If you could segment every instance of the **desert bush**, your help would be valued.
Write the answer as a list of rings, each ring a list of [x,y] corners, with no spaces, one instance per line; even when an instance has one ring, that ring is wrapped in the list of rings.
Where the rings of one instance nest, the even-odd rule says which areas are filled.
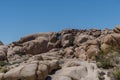
[[[4,61],[0,61],[0,66],[4,66],[10,64],[8,62]]]
[[[116,80],[120,80],[120,68],[118,69],[113,72],[113,76]]]
[[[1,67],[0,70],[1,73],[5,73],[9,71],[9,68],[7,67]]]
[[[104,58],[98,61],[97,62],[97,66],[100,68],[108,69],[114,67],[113,62],[112,62],[108,59]]]
[[[113,62],[110,60],[112,60],[110,56],[109,58],[106,52],[105,54],[102,50],[100,54],[95,56],[96,62],[97,62],[97,66],[100,68],[108,69],[114,67]]]
[[[103,59],[100,63],[102,64],[98,66],[101,67],[105,69],[108,69],[113,67],[113,65],[111,61],[107,59],[104,59],[104,62]]]

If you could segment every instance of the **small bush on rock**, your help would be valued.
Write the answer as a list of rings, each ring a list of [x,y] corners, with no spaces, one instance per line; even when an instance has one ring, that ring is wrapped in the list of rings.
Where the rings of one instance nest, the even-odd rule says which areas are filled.
[[[101,68],[108,69],[113,67],[113,66],[112,62],[109,60],[105,59],[105,60],[100,62],[101,64],[97,67],[103,67]]]
[[[9,68],[7,67],[2,67],[1,69],[0,67],[0,72],[3,73],[5,73],[9,71]]]
[[[102,52],[101,51],[100,55],[96,55],[96,59],[97,65],[100,69],[101,66],[101,68],[108,69],[114,67],[113,62],[112,62],[110,57],[108,57],[106,53]]]
[[[0,66],[4,66],[10,64],[8,62],[4,61],[0,61]]]
[[[116,70],[113,72],[113,75],[116,80],[120,80],[120,68]]]

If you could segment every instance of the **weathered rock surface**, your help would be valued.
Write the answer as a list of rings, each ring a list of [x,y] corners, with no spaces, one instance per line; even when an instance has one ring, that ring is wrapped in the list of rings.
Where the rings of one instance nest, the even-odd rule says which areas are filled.
[[[61,78],[63,78],[63,80],[64,80],[64,78],[68,79],[69,80],[99,80],[97,76],[98,76],[98,72],[99,72],[96,65],[93,63],[81,62],[83,61],[77,60],[69,60],[66,62],[65,63],[62,68],[62,69],[57,71],[55,75],[53,76],[53,80],[57,78],[59,80],[59,79],[62,80]]]
[[[63,30],[60,32],[55,32],[39,33],[33,34],[23,37],[19,40],[8,45],[4,45],[1,41],[0,44],[0,80],[112,80],[111,74],[110,70],[111,71],[120,66],[120,37],[120,28],[118,25],[116,28],[112,30],[108,29],[103,30],[93,29],[88,30],[68,29]]]
[[[5,80],[45,80],[45,79],[51,71],[57,68],[58,66],[57,62],[58,64],[58,62],[54,60],[55,61],[43,61],[37,62],[39,61],[33,61],[33,62],[22,65],[21,65],[18,67],[12,69],[6,73],[1,76],[3,76],[2,79]]]

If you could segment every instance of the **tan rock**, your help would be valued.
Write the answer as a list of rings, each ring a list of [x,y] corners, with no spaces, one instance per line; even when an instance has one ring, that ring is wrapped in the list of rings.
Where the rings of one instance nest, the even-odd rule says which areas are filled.
[[[79,46],[83,43],[88,41],[89,40],[94,39],[92,36],[84,34],[79,34],[81,35],[77,35],[75,38],[74,44],[78,45]]]
[[[120,45],[120,41],[119,43],[120,39],[120,34],[115,33],[113,34],[109,34],[103,38],[103,43],[105,43],[109,45],[114,45],[112,46],[116,45]]]
[[[68,57],[72,56],[74,53],[74,51],[73,47],[69,47],[65,48],[64,52],[65,50],[65,56]]]
[[[88,40],[87,43],[88,47],[90,45],[98,45],[99,47],[99,43],[100,44],[98,40]]]
[[[39,40],[35,40],[27,42],[23,44],[23,48],[24,48],[27,54],[39,54],[45,52],[49,51],[48,50],[47,47],[48,41],[46,39],[42,38]]]
[[[48,70],[49,72],[48,67],[48,66],[44,64],[39,64],[37,72],[37,79],[40,80],[44,80],[48,75]],[[41,76],[40,77],[40,75],[41,75]]]
[[[53,60],[49,62],[49,72],[51,72],[53,70],[57,69],[59,66],[58,60]]]
[[[56,74],[62,76],[68,76],[72,78],[73,79],[79,80],[80,79],[83,77],[84,77],[88,74],[87,73],[86,67],[67,67],[69,68],[64,68],[57,72]]]
[[[61,70],[57,71],[53,77],[56,76],[64,76],[69,77],[74,80],[99,80],[98,77],[98,73],[97,66],[95,64],[86,62],[82,61],[84,62],[77,60],[69,60],[69,61],[66,65],[65,63],[66,67],[64,66]],[[75,63],[75,65],[69,66],[72,62],[72,64]]]
[[[36,75],[37,65],[38,67],[37,63],[32,63],[34,64],[28,64],[24,66],[24,68],[20,71],[20,75],[19,73],[21,79],[30,80],[36,80],[37,76]],[[40,76],[40,75],[39,74],[39,76]]]
[[[70,77],[66,76],[56,76],[51,79],[53,80],[72,80]]]
[[[99,47],[95,45],[91,45],[91,47],[90,45],[86,53],[87,57],[87,59],[92,59],[92,60],[96,58],[94,57],[100,53],[100,51]]]
[[[57,69],[59,65],[58,62],[59,61],[53,60],[51,61],[43,61],[37,62],[39,61],[33,61],[29,63],[23,64],[17,67],[12,69],[6,73],[4,75],[4,80],[20,80],[18,79],[23,80],[46,80],[44,79],[48,76],[49,72],[50,74],[52,70]]]
[[[83,48],[79,47],[75,49],[75,53],[74,53],[76,57],[81,59],[86,60],[86,52]]]
[[[4,73],[0,73],[0,80],[3,80]]]
[[[4,75],[4,80],[16,80],[21,79],[20,75],[20,71],[24,68],[24,66],[21,66],[14,68],[9,71],[5,74]]]
[[[112,30],[116,33],[120,33],[120,26],[117,26]]]
[[[51,36],[53,33],[51,32],[47,32],[49,33],[41,33],[33,34],[26,36],[22,37],[19,41],[19,43],[22,43],[34,40],[39,37],[46,37],[48,40],[50,35]]]
[[[72,60],[73,59],[70,59],[66,60],[64,64],[63,63],[62,68],[73,67],[74,67],[77,66],[75,67],[81,66],[81,61],[76,59]]]
[[[64,47],[68,47],[73,44],[74,39],[72,34],[68,33],[70,34],[66,34],[62,35],[61,45]]]
[[[24,49],[20,46],[16,46],[8,48],[7,57],[13,57],[15,54],[20,55],[24,55],[25,53]]]
[[[18,67],[12,69],[5,74],[4,75],[4,80],[20,80],[18,79],[25,80],[36,80],[36,76],[37,64],[36,63],[32,63],[30,64],[22,65]]]
[[[53,70],[58,68],[59,67],[58,60],[52,60],[50,61],[40,61],[39,64],[43,64],[48,66],[48,71],[49,73]]]

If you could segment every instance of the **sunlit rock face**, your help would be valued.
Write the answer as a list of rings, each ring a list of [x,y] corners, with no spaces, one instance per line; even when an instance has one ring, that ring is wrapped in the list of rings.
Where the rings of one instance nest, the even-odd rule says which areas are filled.
[[[86,30],[70,29],[65,29],[59,32],[55,32],[37,33],[22,37],[21,39],[15,42],[10,43],[9,45],[4,45],[0,40],[0,80],[119,80],[120,76],[119,77],[119,72],[120,60],[120,27],[116,26],[113,30],[107,29],[103,30],[93,29]]]

